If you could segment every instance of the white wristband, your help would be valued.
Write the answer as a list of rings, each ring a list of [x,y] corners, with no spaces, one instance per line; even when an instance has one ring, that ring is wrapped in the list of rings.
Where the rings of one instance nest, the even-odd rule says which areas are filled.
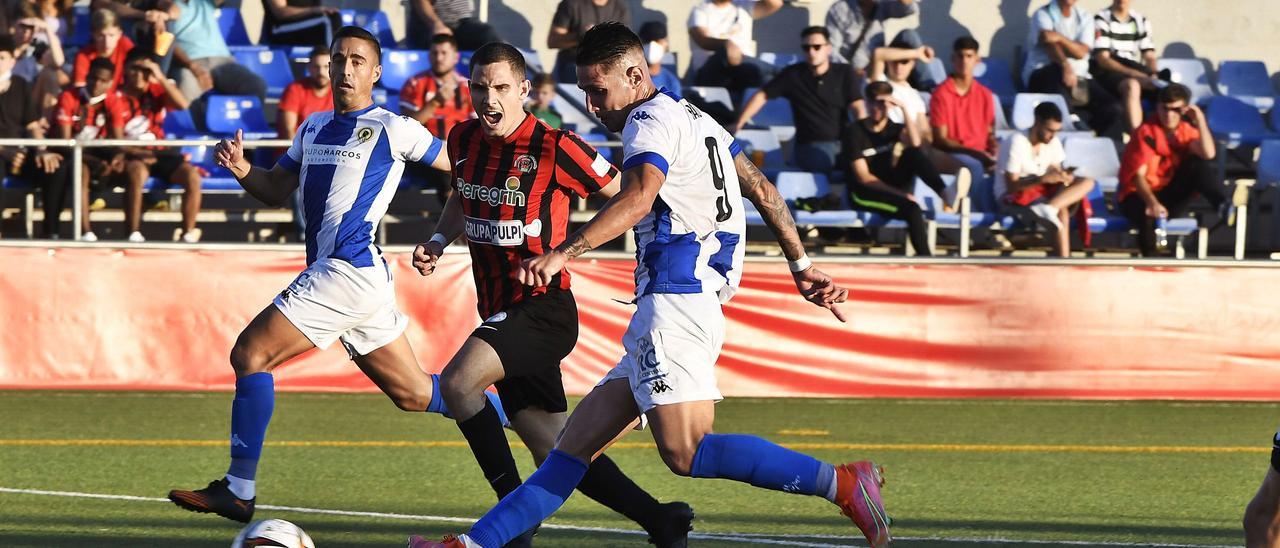
[[[808,269],[812,266],[811,260],[805,255],[796,260],[788,261],[789,270],[793,273],[797,273],[802,272]]]
[[[428,242],[433,243],[439,243],[443,247],[448,247],[448,240],[443,234],[439,233],[435,233]]]

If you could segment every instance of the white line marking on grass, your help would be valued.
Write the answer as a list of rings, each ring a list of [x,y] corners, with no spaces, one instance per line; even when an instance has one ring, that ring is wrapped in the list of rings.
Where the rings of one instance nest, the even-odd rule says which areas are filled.
[[[732,533],[690,533],[689,538],[756,544],[824,548],[862,545],[848,543],[849,536],[818,534],[771,534],[730,532]],[[1142,543],[1107,541],[1043,540],[1029,540],[994,538],[900,537],[894,538],[900,541],[921,541],[955,543],[978,543],[1057,546],[1094,546],[1176,548],[1231,548],[1231,545],[1215,545],[1160,543]],[[257,505],[258,509],[314,514],[468,524],[474,523],[475,519],[458,517],[325,509],[270,505]],[[170,502],[168,498],[14,488],[0,487],[0,493],[139,502]],[[543,529],[630,535],[645,535],[643,531],[626,529],[560,524],[542,524]],[[839,544],[804,542],[798,539],[833,541],[846,541]]]

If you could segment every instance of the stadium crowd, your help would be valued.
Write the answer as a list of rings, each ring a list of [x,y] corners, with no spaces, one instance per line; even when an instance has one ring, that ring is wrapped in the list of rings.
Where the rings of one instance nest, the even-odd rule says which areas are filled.
[[[821,25],[796,30],[796,52],[759,52],[753,39],[753,28],[783,7],[783,0],[698,0],[686,16],[691,52],[672,52],[665,21],[635,21],[624,0],[560,0],[544,43],[558,54],[549,72],[529,74],[535,85],[527,109],[556,128],[566,123],[562,105],[573,105],[573,52],[584,32],[602,21],[617,20],[639,30],[655,81],[691,99],[739,137],[767,173],[798,172],[805,183],[782,191],[800,211],[830,210],[848,214],[811,236],[825,240],[861,239],[880,234],[867,227],[902,228],[917,255],[931,253],[926,227],[955,228],[960,222],[978,230],[978,244],[1010,249],[1008,234],[1029,235],[1062,257],[1090,243],[1092,232],[1137,232],[1142,255],[1166,254],[1178,218],[1197,227],[1230,223],[1234,211],[1201,98],[1158,62],[1151,26],[1130,0],[1114,0],[1109,8],[1090,14],[1074,0],[1048,0],[1030,16],[1020,68],[984,56],[976,39],[966,36],[941,45],[911,28],[886,41],[885,22],[931,8],[914,0],[836,0]],[[225,134],[222,95],[277,105],[274,127],[251,128],[287,140],[309,114],[332,108],[327,47],[346,14],[317,0],[265,0],[262,39],[253,47],[216,0],[93,0],[85,14],[69,0],[6,1],[0,27],[0,138],[152,139]],[[405,78],[382,82],[388,108],[415,119],[443,139],[457,122],[473,117],[465,69],[470,50],[501,38],[495,27],[477,17],[474,0],[412,0],[406,12],[407,37],[386,50],[420,50]],[[144,145],[84,149],[84,211],[103,209],[112,188],[124,188],[125,238],[140,243],[142,211],[167,207],[166,190],[181,188],[182,220],[174,239],[200,241],[196,220],[204,181],[227,175],[188,150]],[[38,189],[44,218],[37,236],[57,239],[72,180],[68,149],[0,147],[7,176]],[[445,200],[452,189],[449,176],[421,169],[408,177]],[[295,80],[278,87],[268,58],[285,55]],[[386,18],[374,13],[365,25],[387,37]],[[692,64],[681,79],[671,54],[688,55]],[[1208,202],[1195,219],[1185,219],[1198,195]],[[86,214],[81,227],[84,241],[98,239]],[[608,137],[601,129],[579,124],[571,130]],[[250,124],[238,110],[229,114],[233,125]],[[271,163],[279,154],[259,153],[256,162]]]

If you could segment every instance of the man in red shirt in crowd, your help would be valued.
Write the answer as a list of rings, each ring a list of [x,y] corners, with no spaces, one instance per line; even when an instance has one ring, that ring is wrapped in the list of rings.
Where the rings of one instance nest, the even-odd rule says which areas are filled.
[[[1122,212],[1138,230],[1142,256],[1152,256],[1159,253],[1155,232],[1156,220],[1183,215],[1197,192],[1218,208],[1222,223],[1232,215],[1232,203],[1226,199],[1221,181],[1217,180],[1210,162],[1216,156],[1216,146],[1202,110],[1190,102],[1191,94],[1187,87],[1174,83],[1160,91],[1155,114],[1134,130],[1124,152],[1121,164],[1118,200]]]
[[[120,102],[119,108],[108,108],[123,117],[122,127],[118,130],[113,125],[112,132],[114,138],[154,140],[163,138],[163,121],[168,110],[185,110],[189,103],[176,84],[165,77],[154,54],[138,49],[128,54],[123,72],[125,76],[117,94],[109,98],[109,102]],[[144,238],[139,231],[141,219],[143,187],[149,177],[155,177],[159,182],[180,185],[184,188],[181,240],[191,244],[199,241],[200,231],[195,227],[196,217],[200,209],[202,180],[198,170],[188,162],[179,149],[168,147],[139,147],[122,147],[125,156],[124,175],[127,182],[125,220],[131,242],[143,242]]]
[[[108,100],[118,92],[112,90],[116,73],[114,65],[108,58],[98,58],[88,64],[86,83],[83,87],[69,87],[60,94],[53,116],[53,138],[89,140],[107,137],[109,125],[121,124],[114,129],[120,130],[124,119],[118,113],[111,113],[110,109],[120,107],[121,102],[117,100]],[[92,147],[84,149],[82,179],[81,224],[83,241],[98,241],[89,221],[90,183],[92,179],[103,180],[122,171],[124,163],[123,156],[113,149]],[[71,157],[68,151],[65,157]]]
[[[133,49],[134,45],[129,38],[124,36],[116,14],[110,10],[100,9],[93,13],[91,20],[91,32],[92,42],[90,46],[82,49],[75,56],[72,82],[75,87],[82,87],[86,85],[86,79],[92,61],[99,58],[108,58],[114,67],[123,67],[128,53]],[[121,84],[125,72],[121,70],[114,75],[112,89]]]
[[[992,92],[974,78],[974,69],[980,61],[978,42],[971,37],[966,36],[956,39],[953,45],[952,62],[954,73],[935,90],[930,102],[930,120],[933,130],[933,147],[947,153],[960,165],[956,166],[939,165],[939,171],[958,174],[955,201],[968,194],[968,184],[986,176],[986,172],[995,166],[999,152],[999,146],[994,136],[994,101]],[[960,171],[968,171],[968,177],[959,175]]]
[[[331,57],[329,49],[324,46],[318,46],[312,49],[307,67],[307,76],[296,80],[286,87],[280,99],[277,127],[281,139],[292,139],[295,135],[298,125],[313,113],[333,110],[333,101],[329,73]]]
[[[400,96],[400,113],[420,121],[433,135],[445,140],[453,126],[472,117],[473,112],[468,80],[456,71],[459,56],[456,38],[450,34],[437,34],[431,39],[430,60],[431,68],[413,77],[403,86]],[[436,189],[441,203],[446,203],[453,190],[448,174],[435,170],[423,169],[409,163],[406,167],[408,175],[427,182],[428,186]]]

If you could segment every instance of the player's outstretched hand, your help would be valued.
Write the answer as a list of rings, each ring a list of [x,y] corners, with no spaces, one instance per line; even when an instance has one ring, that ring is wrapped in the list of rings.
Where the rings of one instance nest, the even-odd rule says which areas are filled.
[[[793,277],[799,291],[805,299],[818,306],[826,308],[841,322],[847,322],[846,318],[837,305],[846,301],[848,292],[846,288],[839,287],[829,276],[815,267],[811,266],[802,272],[793,273]]]
[[[568,260],[567,256],[558,250],[527,259],[522,262],[518,270],[514,271],[512,275],[522,284],[535,287],[545,286],[550,284],[552,278],[563,269]]]
[[[228,169],[238,174],[238,165],[244,160],[243,141],[243,131],[238,129],[233,140],[227,139],[223,139],[215,146],[214,157],[215,161],[218,165]]]
[[[437,262],[439,258],[443,253],[443,246],[437,242],[429,242],[417,246],[413,254],[412,265],[423,276],[428,276],[432,274],[436,268]]]

